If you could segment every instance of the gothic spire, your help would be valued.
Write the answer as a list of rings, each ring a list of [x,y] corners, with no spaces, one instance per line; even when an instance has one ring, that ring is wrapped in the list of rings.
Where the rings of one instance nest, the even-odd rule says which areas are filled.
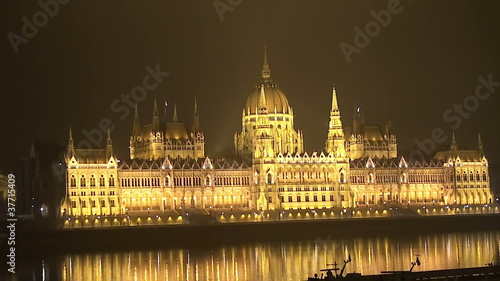
[[[154,105],[153,118],[152,131],[156,133],[157,132],[160,130],[160,124],[158,111],[157,104],[157,100],[155,95],[154,100]]]
[[[177,123],[178,122],[178,118],[177,113],[176,104],[174,104],[173,119],[173,123]]]
[[[108,127],[107,132],[107,142],[106,151],[106,155],[107,161],[113,154],[112,141],[111,139],[110,130]]]
[[[194,105],[193,122],[193,133],[195,133],[199,131],[200,130],[199,117],[197,106],[197,101],[195,96]]]
[[[68,158],[72,158],[70,157],[74,156],[75,151],[74,150],[74,142],[72,134],[72,130],[70,126],[69,131],[69,138],[67,150],[67,154]]]
[[[262,77],[265,82],[270,81],[271,76],[269,64],[268,66],[267,51],[267,49],[265,45],[264,47],[264,61],[262,71]]]
[[[135,107],[135,114],[134,119],[133,132],[133,136],[139,136],[140,134],[140,129],[141,131],[140,124],[138,110],[138,106],[136,102]]]
[[[480,157],[484,156],[483,144],[482,143],[481,136],[482,135],[478,134],[478,149],[480,156]]]
[[[339,112],[339,110],[337,98],[336,89],[335,85],[333,85],[332,96],[332,102],[331,113],[338,112]]]
[[[264,85],[261,85],[260,89],[259,102],[258,106],[259,112],[260,113],[267,113],[267,106],[266,97],[264,89]]]
[[[452,155],[456,155],[458,148],[458,144],[457,146],[455,135],[453,131],[451,144],[450,148]]]

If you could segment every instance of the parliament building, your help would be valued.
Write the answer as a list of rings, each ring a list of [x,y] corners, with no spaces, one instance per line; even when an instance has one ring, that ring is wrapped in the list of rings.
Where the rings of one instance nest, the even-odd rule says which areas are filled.
[[[319,152],[304,152],[303,132],[295,128],[293,111],[284,92],[272,81],[267,56],[265,54],[261,81],[250,94],[242,111],[242,131],[234,134],[234,159],[214,159],[206,155],[204,134],[200,127],[199,117],[195,100],[192,126],[188,126],[178,120],[175,107],[171,122],[161,123],[155,101],[151,124],[140,124],[137,105],[131,138],[129,160],[116,158],[109,132],[105,149],[76,149],[71,131],[66,155],[67,173],[67,193],[61,209],[64,215],[71,216],[140,214],[145,212],[155,214],[197,209],[209,212],[215,210],[265,211],[337,208],[351,208],[389,203],[410,204],[492,204],[488,166],[480,138],[476,150],[459,150],[454,136],[448,150],[439,152],[427,160],[412,161],[398,155],[397,139],[389,121],[382,127],[365,124],[359,110],[355,110],[353,123],[349,128],[343,125],[335,87],[333,87],[325,147]]]

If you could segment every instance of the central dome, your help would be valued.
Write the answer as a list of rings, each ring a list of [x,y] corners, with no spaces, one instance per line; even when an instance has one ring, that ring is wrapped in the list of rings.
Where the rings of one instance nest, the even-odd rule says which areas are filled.
[[[267,52],[265,47],[264,50],[264,61],[262,71],[262,82],[249,96],[246,103],[245,110],[246,114],[249,115],[257,114],[261,93],[261,89],[263,86],[266,103],[266,108],[269,113],[290,114],[290,107],[287,99],[285,95],[281,90],[278,85],[274,84],[271,80],[271,73],[269,65],[267,59]]]
[[[276,85],[271,82],[263,82],[267,109],[270,114],[275,113],[276,109],[276,113],[285,114],[290,114],[290,107],[287,99],[285,95],[281,89]],[[250,94],[246,102],[245,111],[248,115],[253,114],[257,114],[259,102],[261,85]]]

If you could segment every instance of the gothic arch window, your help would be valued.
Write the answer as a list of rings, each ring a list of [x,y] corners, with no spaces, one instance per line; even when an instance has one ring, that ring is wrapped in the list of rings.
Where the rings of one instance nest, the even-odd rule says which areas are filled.
[[[341,183],[345,183],[345,175],[342,171],[340,174],[340,181]]]
[[[401,182],[404,183],[408,182],[407,181],[407,174],[405,173],[403,173],[401,178]]]
[[[269,173],[267,175],[267,183],[270,184],[272,183],[272,175],[273,174]]]
[[[84,175],[82,175],[80,181],[80,185],[81,187],[85,187],[86,185],[86,180]]]
[[[105,180],[104,175],[101,174],[99,181],[99,185],[101,186],[105,186]]]
[[[486,171],[483,171],[483,176],[482,174],[483,180],[484,181],[486,181],[487,180]]]
[[[205,180],[205,184],[206,186],[210,186],[211,184],[211,180],[210,176],[206,176]]]
[[[372,173],[370,173],[368,179],[368,183],[374,183],[374,178]]]
[[[170,177],[168,176],[165,177],[164,185],[166,186],[170,186]]]
[[[71,187],[76,187],[76,179],[74,175],[71,175],[70,182]]]
[[[95,187],[96,183],[95,176],[93,175],[91,175],[90,180],[90,185],[91,187]]]
[[[115,180],[113,175],[111,173],[109,180],[109,186],[112,187],[115,185]]]

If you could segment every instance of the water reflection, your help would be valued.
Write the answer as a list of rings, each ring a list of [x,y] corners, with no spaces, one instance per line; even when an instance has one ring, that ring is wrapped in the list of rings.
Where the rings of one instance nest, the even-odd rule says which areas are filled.
[[[427,270],[462,267],[481,266],[493,260],[497,253],[500,241],[500,232],[483,232],[421,235],[408,238],[385,236],[366,238],[345,238],[325,237],[309,240],[281,243],[256,243],[210,249],[182,249],[151,251],[136,251],[117,253],[85,254],[67,255],[60,257],[59,261],[52,265],[51,272],[61,280],[75,281],[86,280],[152,280],[156,281],[179,280],[304,280],[325,266],[326,263],[340,262],[350,254],[353,262],[348,265],[347,272],[360,272],[364,274],[375,274],[385,270],[408,270],[410,263],[418,254],[423,266],[415,270]],[[45,265],[43,269],[45,275]]]

